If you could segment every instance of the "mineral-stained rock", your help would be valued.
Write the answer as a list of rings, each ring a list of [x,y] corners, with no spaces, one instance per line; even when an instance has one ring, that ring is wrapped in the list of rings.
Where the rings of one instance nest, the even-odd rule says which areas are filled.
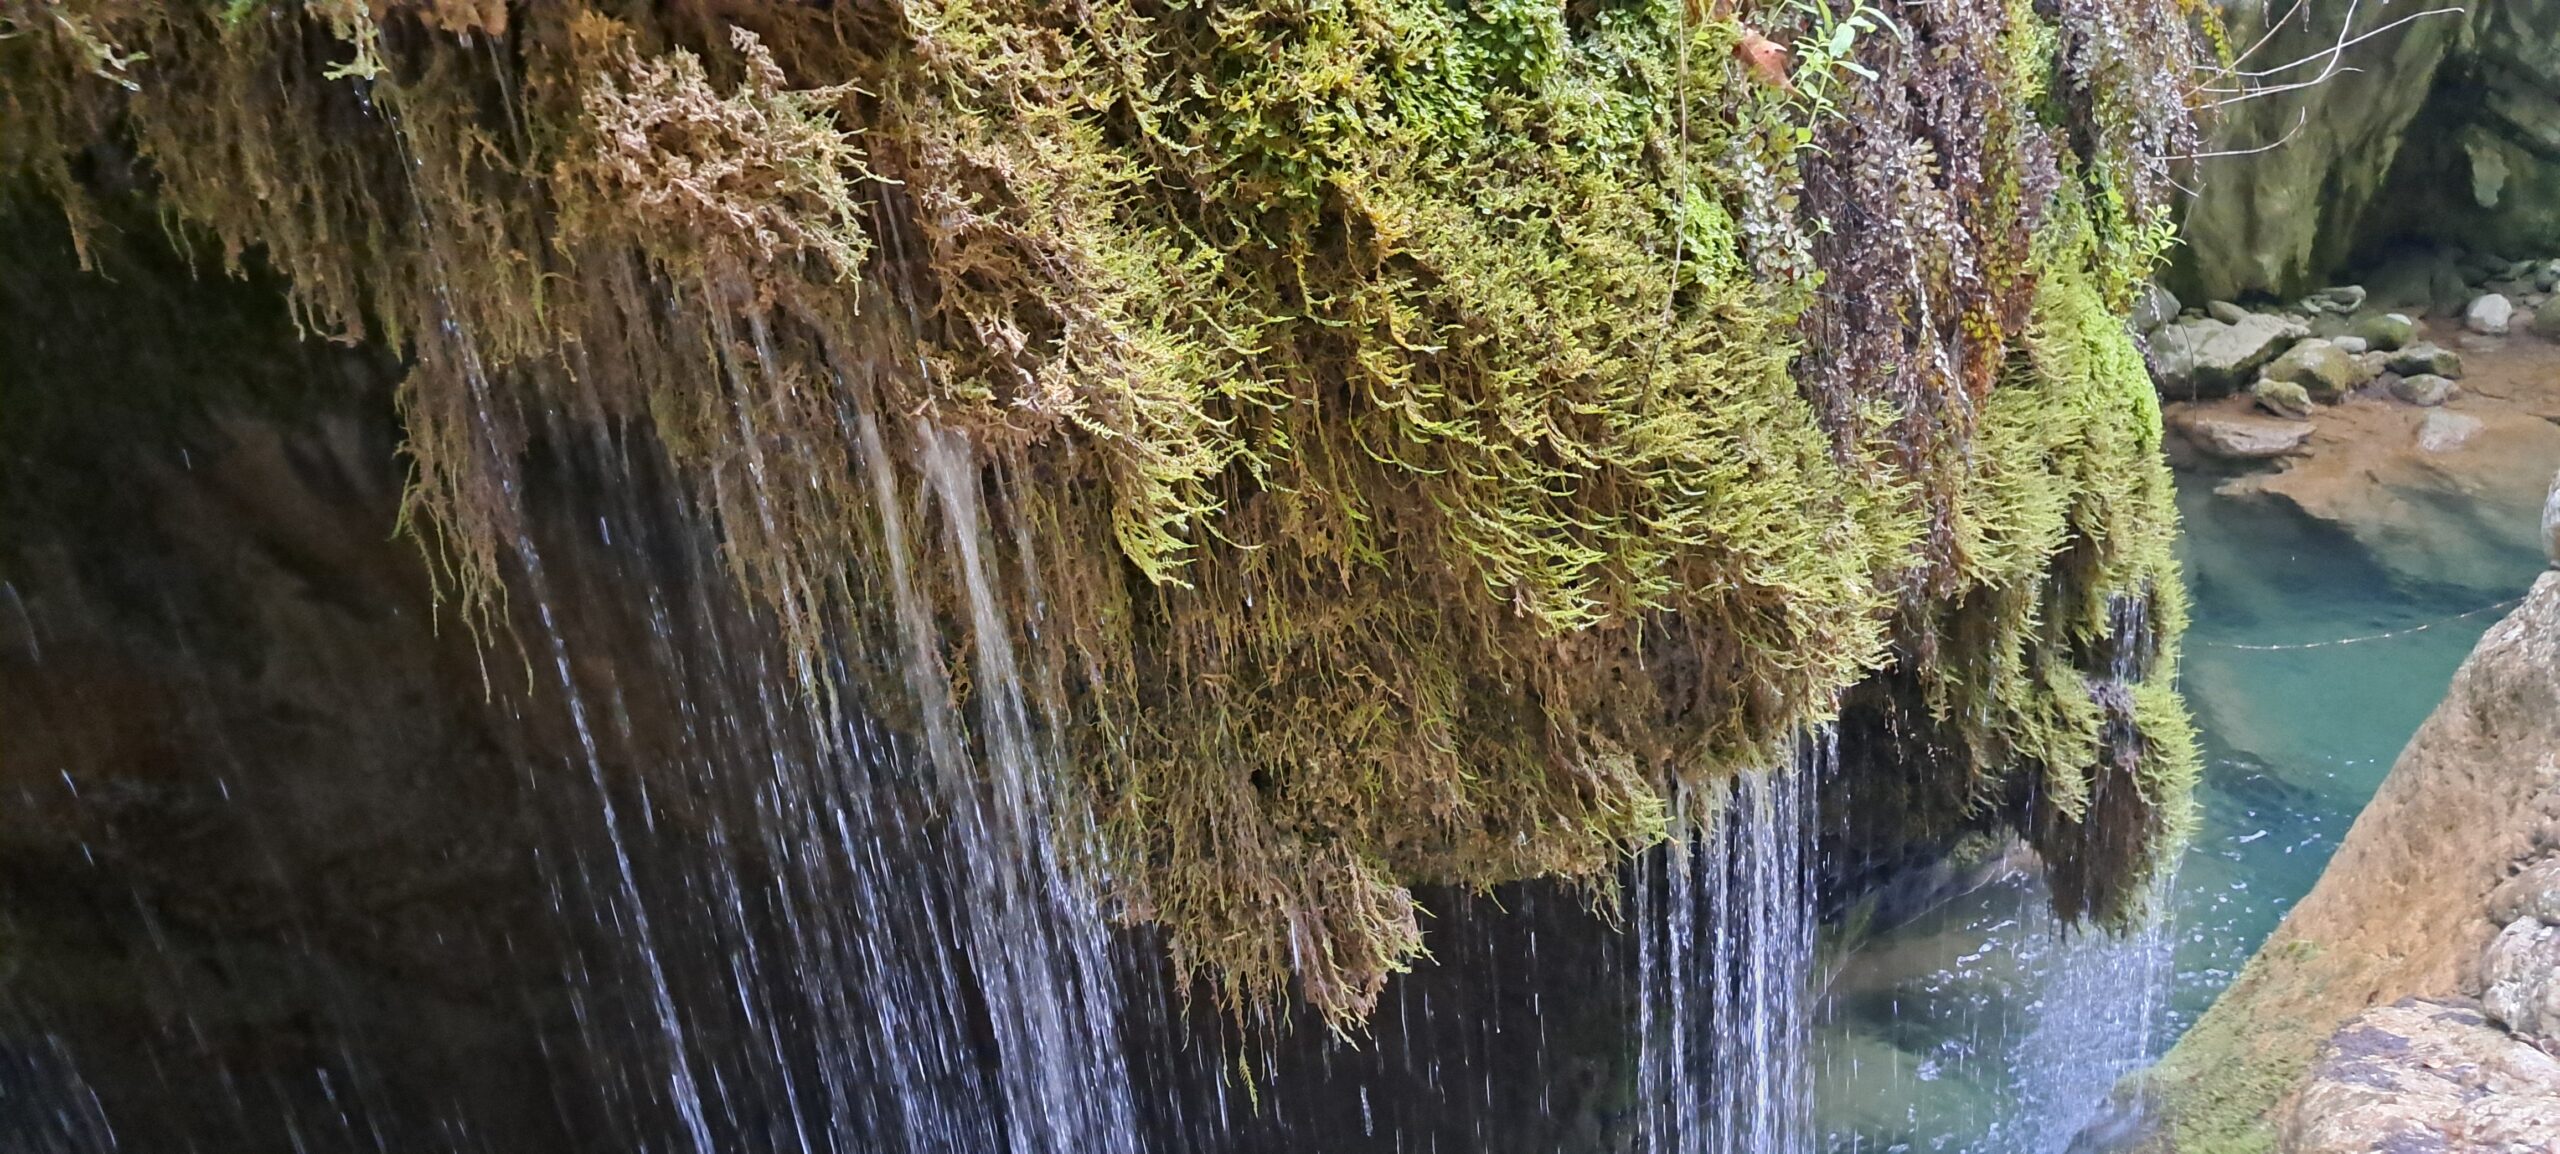
[[[2285,318],[2253,313],[2236,325],[2213,319],[2184,320],[2164,326],[2151,335],[2150,346],[2162,393],[2173,399],[2193,399],[2226,396],[2241,387],[2260,369],[2291,345],[2309,335],[2306,327]]]
[[[2388,370],[2406,376],[2432,374],[2458,380],[2463,372],[2459,354],[2430,342],[2423,342],[2396,350],[2387,363]]]
[[[2474,332],[2486,335],[2502,335],[2508,332],[2514,313],[2513,303],[2504,295],[2490,292],[2471,301],[2464,314],[2465,326]]]
[[[2560,1055],[2560,928],[2531,917],[2517,917],[2490,943],[2481,960],[2482,1004],[2488,1015],[2518,1037]],[[2560,1129],[2552,1134],[2560,1139]]]
[[[2435,407],[2443,404],[2458,393],[2459,386],[2447,378],[2429,373],[2394,379],[2390,389],[2394,397],[2408,404],[2424,407]]]
[[[2264,373],[2267,380],[2294,383],[2309,391],[2313,398],[2332,402],[2370,380],[2351,353],[2329,341],[2314,338],[2298,342],[2266,366]]]
[[[2464,414],[2437,409],[2428,413],[2418,429],[2417,444],[2421,451],[2429,453],[2444,453],[2459,449],[2472,440],[2484,427],[2480,419]]]
[[[2270,377],[2262,378],[2252,389],[2252,398],[2259,408],[2275,416],[2296,420],[2307,418],[2312,410],[2312,397],[2303,385],[2289,380],[2280,380]]]
[[[2361,337],[2375,350],[2399,350],[2415,338],[2416,326],[2413,319],[2402,313],[2382,313],[2367,316],[2358,321],[2353,330],[2354,335]]]
[[[2314,429],[2311,423],[2215,412],[2182,414],[2174,420],[2179,431],[2207,455],[2228,460],[2258,460],[2279,457],[2295,452],[2307,441]]]
[[[2280,1146],[2284,1154],[2542,1154],[2560,1140],[2560,1061],[2500,1031],[2472,1004],[2458,1000],[2407,999],[2367,1011],[2347,1023],[2330,1040],[2285,1125]]]

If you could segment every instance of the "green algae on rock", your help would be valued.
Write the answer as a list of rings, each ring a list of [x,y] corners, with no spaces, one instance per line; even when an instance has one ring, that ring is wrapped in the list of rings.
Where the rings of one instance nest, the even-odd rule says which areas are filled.
[[[1015,550],[1050,594],[1034,650],[1069,673],[1063,738],[1118,899],[1240,1013],[1289,988],[1347,1027],[1422,947],[1410,885],[1568,875],[1604,888],[1622,857],[1665,837],[1669,793],[1766,760],[1864,679],[1899,680],[1931,737],[1906,752],[1925,836],[2009,820],[2045,852],[2067,912],[2124,918],[2183,826],[2193,752],[2170,678],[2182,621],[2157,407],[2120,315],[2160,252],[2191,37],[2177,5],[2149,0],[1907,3],[1854,20],[1818,2],[1716,6],[1425,0],[1086,6],[949,2],[851,6],[9,0],[0,6],[0,167],[94,229],[100,190],[134,186],[232,267],[272,266],[312,330],[405,352],[411,529],[432,546],[461,614],[495,620],[528,449],[569,422],[646,427],[720,524],[731,575],[782,622],[819,704],[831,638],[881,627],[883,535],[862,445],[904,454],[951,429],[978,445]],[[1780,84],[1734,52],[1746,35],[1821,44]]]

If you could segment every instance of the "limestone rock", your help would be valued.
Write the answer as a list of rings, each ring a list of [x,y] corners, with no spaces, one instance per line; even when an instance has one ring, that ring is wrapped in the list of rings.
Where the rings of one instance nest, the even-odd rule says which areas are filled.
[[[2223,413],[2188,413],[2179,415],[2174,424],[2203,453],[2226,460],[2262,460],[2284,456],[2299,450],[2314,430],[2311,423]]]
[[[2514,313],[2513,303],[2505,296],[2497,293],[2488,293],[2472,301],[2464,313],[2465,326],[2474,332],[2486,335],[2502,335],[2508,332]]]
[[[2460,449],[2482,430],[2483,425],[2477,418],[2441,409],[2430,410],[2420,425],[2417,436],[2417,445],[2421,451],[2429,453],[2445,453]]]
[[[2534,918],[2547,925],[2560,926],[2560,856],[2537,862],[2501,884],[2490,896],[2487,907],[2489,918],[2503,926],[2522,918]]]
[[[2470,1004],[2457,1000],[2406,999],[2362,1013],[2331,1037],[2283,1129],[2280,1151],[2290,1154],[2541,1154],[2560,1133],[2560,1061],[2501,1032]]]
[[[2292,344],[2308,336],[2306,327],[2281,317],[2253,314],[2236,324],[2210,319],[2182,320],[2162,327],[2150,336],[2150,349],[2162,394],[2176,400],[2228,396]]]
[[[2458,380],[2463,372],[2459,355],[2431,342],[2423,342],[2396,350],[2387,362],[2387,370],[2407,376],[2430,374]]]
[[[2394,397],[2408,404],[2423,407],[2438,407],[2458,394],[2459,386],[2447,378],[2430,374],[2396,378],[2390,388]]]
[[[2341,335],[2330,338],[2332,344],[2336,345],[2340,350],[2352,355],[2360,356],[2370,351],[2370,343],[2366,338],[2353,335]]]
[[[2520,917],[2509,924],[2490,944],[2481,960],[2482,1006],[2490,1018],[2505,1026],[2510,1032],[2548,1052],[2560,1053],[2560,926],[2549,925],[2536,918]]]
[[[2253,314],[2230,301],[2215,300],[2207,303],[2206,310],[2209,317],[2227,324],[2240,324]]]
[[[2315,338],[2297,342],[2266,366],[2264,374],[2268,380],[2296,383],[2320,400],[2333,401],[2370,380],[2351,354],[2329,341]]]
[[[2280,380],[2270,376],[2261,379],[2251,390],[2253,400],[2258,408],[2278,417],[2298,420],[2307,418],[2312,410],[2312,397],[2304,385],[2288,380]]]
[[[2560,566],[2560,474],[2556,474],[2540,518],[2540,530],[2547,557],[2554,566]]]
[[[2476,1012],[2434,1021],[2445,1006],[2420,1003],[2377,1023],[2377,1004],[2455,995],[2501,928],[2484,916],[2484,906],[2517,860],[2535,858],[2545,824],[2560,824],[2560,573],[2547,573],[2519,608],[2487,632],[2456,674],[2444,700],[2408,745],[2310,893],[2297,903],[2238,978],[2145,1080],[2162,1131],[2177,1133],[2180,1154],[2276,1147],[2281,1129],[2294,1152],[2455,1149],[2448,1129],[2416,1130],[2405,1146],[2385,1145],[2391,1100],[2428,1103],[2480,1124],[2472,1133],[2498,1133],[2487,1125],[2528,1107],[2544,1110],[2520,1136],[2542,1140],[2504,1148],[2540,1152],[2560,1130],[2560,1103],[2531,1104],[2560,1092],[2560,1064],[2489,1025]],[[2339,1059],[2340,1026],[2369,1025],[2411,1041],[2413,1062]],[[2358,1084],[2352,1073],[2371,1073],[2397,1089]]]
[[[2182,306],[2177,297],[2164,287],[2154,283],[2145,286],[2145,290],[2135,305],[2130,320],[2135,332],[2147,335],[2179,317]]]
[[[2352,332],[2377,350],[2396,350],[2405,346],[2415,338],[2416,326],[2413,319],[2402,313],[2381,313],[2367,316],[2357,322]]]

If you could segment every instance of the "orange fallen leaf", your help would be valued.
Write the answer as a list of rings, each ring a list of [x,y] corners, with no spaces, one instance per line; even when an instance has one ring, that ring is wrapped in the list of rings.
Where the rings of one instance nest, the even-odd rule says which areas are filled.
[[[1782,90],[1792,89],[1789,74],[1789,54],[1786,48],[1756,31],[1745,28],[1734,49],[1735,54],[1764,82]]]

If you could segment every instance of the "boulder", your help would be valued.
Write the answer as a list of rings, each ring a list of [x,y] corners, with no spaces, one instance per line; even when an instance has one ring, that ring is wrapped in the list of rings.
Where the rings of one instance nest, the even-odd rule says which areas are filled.
[[[2370,351],[2370,343],[2366,338],[2352,335],[2341,335],[2330,338],[2331,343],[2350,355],[2359,356]]]
[[[2373,349],[2387,351],[2401,349],[2415,339],[2416,327],[2414,320],[2407,315],[2395,312],[2369,315],[2357,321],[2351,333],[2367,342]]]
[[[2294,383],[2309,391],[2314,398],[2331,402],[2368,382],[2369,378],[2352,354],[2330,341],[2313,338],[2295,343],[2266,366],[2263,376],[2270,380]]]
[[[2285,1154],[2496,1154],[2549,1151],[2552,1136],[2560,1133],[2560,1061],[2501,1032],[2472,1004],[2461,999],[2410,999],[2368,1010],[2351,1020],[2329,1040],[2282,1130],[2278,1149]]]
[[[2560,926],[2560,856],[2538,861],[2501,884],[2490,895],[2486,906],[2490,920],[2506,926],[2522,918],[2534,918],[2547,925]]]
[[[2560,927],[2527,916],[2513,920],[2490,944],[2481,959],[2482,1005],[2488,1016],[2516,1036],[2550,1053],[2560,1054]]]
[[[2252,378],[2259,369],[2309,333],[2305,327],[2280,317],[2252,314],[2236,324],[2210,319],[2183,320],[2164,326],[2151,335],[2149,345],[2161,392],[2172,399],[2194,399],[2227,396]]]
[[[2305,311],[2324,311],[2351,314],[2364,305],[2369,295],[2367,289],[2360,285],[2346,285],[2327,288],[2304,299]]]
[[[2177,297],[2162,286],[2153,283],[2145,285],[2145,290],[2137,301],[2129,319],[2135,332],[2147,335],[2178,317],[2182,307]]]
[[[2560,848],[2560,572],[2543,575],[2521,606],[2485,634],[2344,839],[2313,890],[2297,903],[2229,988],[2144,1079],[2158,1133],[2175,1135],[2178,1154],[2281,1149],[2305,1153],[2469,1150],[2458,1142],[2480,1140],[2501,1151],[2543,1151],[2560,1125],[2560,1062],[2501,1031],[2458,994],[2476,979],[2485,949],[2505,928],[2483,916],[2490,894],[2513,875],[2512,865]]]
[[[2418,429],[2417,446],[2423,452],[2434,454],[2450,452],[2461,448],[2473,439],[2483,428],[2482,422],[2475,417],[2436,408],[2428,413]]]
[[[2433,407],[2441,405],[2458,394],[2459,386],[2447,378],[2430,374],[2422,374],[2414,376],[2395,378],[2390,387],[2392,395],[2403,402],[2420,407]]]
[[[2182,413],[2173,423],[2202,453],[2225,460],[2263,460],[2284,456],[2299,450],[2312,434],[2315,426],[2303,421],[2284,420],[2227,413]]]
[[[2555,474],[2552,485],[2541,514],[2540,531],[2547,557],[2555,567],[2560,567],[2560,474]]]
[[[2270,376],[2260,379],[2250,392],[2257,407],[2275,416],[2298,420],[2310,416],[2313,403],[2311,395],[2303,385],[2292,381],[2276,379]]]
[[[2550,293],[2560,289],[2560,260],[2541,262],[2533,273],[2532,282],[2537,292]]]
[[[2496,293],[2489,293],[2474,299],[2464,311],[2464,326],[2474,332],[2486,335],[2502,335],[2507,333],[2514,314],[2514,305],[2506,296]]]
[[[2422,342],[2395,351],[2386,363],[2387,370],[2406,376],[2431,374],[2457,380],[2463,375],[2459,355],[2431,342]]]

